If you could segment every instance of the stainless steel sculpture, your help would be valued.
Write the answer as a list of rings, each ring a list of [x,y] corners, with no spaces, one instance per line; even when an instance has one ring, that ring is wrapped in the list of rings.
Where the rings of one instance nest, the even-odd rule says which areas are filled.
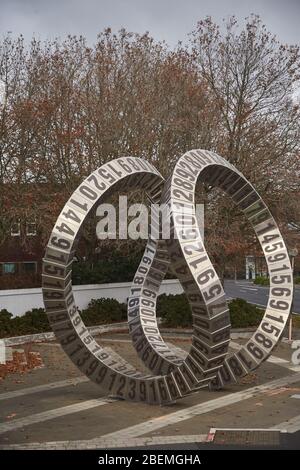
[[[217,154],[203,150],[193,150],[183,155],[178,161],[172,174],[165,183],[161,175],[150,163],[138,158],[120,158],[104,165],[87,177],[69,199],[58,218],[48,243],[43,264],[43,293],[45,306],[49,321],[64,350],[80,370],[109,393],[131,401],[141,401],[153,404],[164,404],[182,397],[203,386],[222,387],[237,380],[257,367],[268,357],[281,336],[290,313],[293,294],[293,277],[287,250],[277,225],[268,209],[254,188],[239,171]],[[102,348],[93,338],[82,321],[75,304],[71,284],[71,266],[81,227],[88,213],[109,194],[121,188],[130,190],[140,188],[145,190],[151,202],[163,202],[169,207],[172,224],[170,239],[166,241],[149,238],[141,263],[134,278],[128,303],[128,318],[129,330],[135,349],[151,373],[147,375],[139,371],[108,348]],[[263,318],[258,328],[247,343],[227,358],[230,335],[230,319],[224,292],[221,283],[205,249],[195,215],[194,197],[197,180],[222,188],[250,221],[264,251],[270,276],[270,292],[268,304]],[[160,286],[170,264],[180,281],[189,301],[193,317],[193,335],[191,348],[188,353],[165,343],[160,334],[156,318],[156,303]],[[181,210],[184,205],[184,217]]]

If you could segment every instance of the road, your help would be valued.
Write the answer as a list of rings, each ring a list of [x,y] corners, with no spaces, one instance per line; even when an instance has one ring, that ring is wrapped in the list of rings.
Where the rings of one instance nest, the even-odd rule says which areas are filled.
[[[231,280],[225,280],[224,288],[226,293],[229,298],[241,298],[247,300],[248,302],[263,306],[266,306],[268,298],[269,287],[264,287],[255,285],[251,281],[239,280],[235,281]],[[300,287],[295,287],[293,309],[291,310],[295,313],[300,314]]]

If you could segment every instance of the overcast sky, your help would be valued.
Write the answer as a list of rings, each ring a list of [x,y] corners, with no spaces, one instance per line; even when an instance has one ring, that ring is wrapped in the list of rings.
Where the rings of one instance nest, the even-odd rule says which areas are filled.
[[[218,23],[225,17],[235,14],[238,18],[242,20],[251,13],[259,13],[269,30],[276,34],[282,42],[291,43],[300,43],[299,25],[300,21],[300,0],[155,0],[0,0],[0,36],[10,31],[15,35],[22,33],[28,40],[34,35],[42,39],[58,37],[62,38],[68,34],[81,34],[88,38],[90,43],[94,42],[98,33],[108,26],[117,31],[123,27],[130,31],[143,33],[148,30],[155,39],[164,40],[172,46],[179,40],[185,41],[188,33],[193,29],[197,21],[210,14]]]

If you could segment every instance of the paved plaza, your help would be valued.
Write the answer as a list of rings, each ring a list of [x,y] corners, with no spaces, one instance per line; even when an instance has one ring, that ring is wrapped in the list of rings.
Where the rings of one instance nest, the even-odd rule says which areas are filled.
[[[300,429],[300,366],[296,366],[291,363],[291,348],[287,341],[282,341],[272,356],[254,373],[246,377],[238,384],[221,391],[211,391],[203,389],[169,406],[151,406],[140,403],[130,403],[105,396],[101,389],[79,373],[57,342],[33,343],[33,350],[39,352],[45,366],[25,374],[15,374],[8,376],[0,384],[0,449],[22,448],[31,449],[100,449],[149,447],[150,448],[194,448],[199,445],[210,446],[207,442],[211,430],[220,428],[278,430],[284,431],[295,437]],[[101,335],[101,343],[114,349],[129,361],[143,369],[126,333]],[[189,339],[187,335],[169,334],[164,339],[184,349],[189,349]],[[231,344],[232,351],[246,340],[236,334]]]

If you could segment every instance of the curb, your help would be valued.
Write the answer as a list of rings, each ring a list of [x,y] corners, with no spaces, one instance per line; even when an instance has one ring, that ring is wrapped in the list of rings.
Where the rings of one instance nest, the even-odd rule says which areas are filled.
[[[19,336],[6,338],[2,338],[6,346],[12,346],[32,342],[38,342],[51,341],[55,340],[55,336],[53,332],[45,332],[41,333]],[[117,330],[124,329],[125,331],[125,325],[127,331],[127,322],[123,322],[121,323],[115,323],[111,324],[88,327],[89,332],[92,334],[100,334]]]
[[[46,332],[42,333],[11,337],[2,339],[4,342],[6,347],[10,346],[14,346],[26,343],[35,343],[48,341],[52,341],[56,339],[53,332]],[[88,327],[89,332],[94,335],[97,334],[101,334],[113,332],[128,332],[128,322],[121,322],[119,323],[113,323],[111,324]],[[191,329],[187,329],[181,330],[169,328],[162,328],[160,332],[173,335],[180,337],[185,336],[190,337],[194,331]],[[254,330],[247,329],[243,330],[231,331],[231,339],[246,338],[250,337]]]

